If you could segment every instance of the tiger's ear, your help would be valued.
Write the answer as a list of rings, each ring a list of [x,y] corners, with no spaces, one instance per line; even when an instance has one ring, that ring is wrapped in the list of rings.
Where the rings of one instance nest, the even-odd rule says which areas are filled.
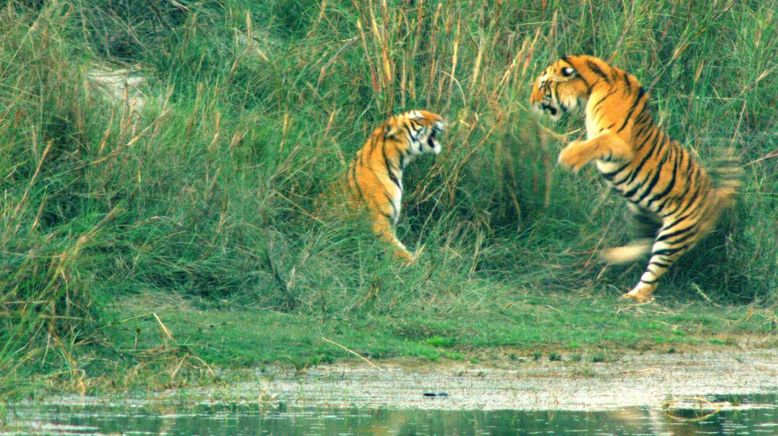
[[[383,134],[384,138],[390,138],[394,137],[398,134],[400,129],[393,123],[389,122],[387,122],[384,126],[384,132]]]

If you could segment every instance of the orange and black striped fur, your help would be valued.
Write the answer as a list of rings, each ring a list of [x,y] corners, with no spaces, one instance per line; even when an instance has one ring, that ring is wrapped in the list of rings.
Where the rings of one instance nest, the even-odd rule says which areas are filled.
[[[648,301],[660,278],[680,256],[693,247],[715,224],[722,209],[733,203],[739,183],[737,179],[739,168],[732,158],[715,168],[720,174],[715,183],[709,174],[680,143],[672,140],[655,124],[648,106],[648,94],[634,76],[593,56],[567,56],[551,64],[535,82],[530,99],[535,108],[557,121],[563,114],[578,108],[584,109],[587,140],[570,142],[559,154],[559,164],[576,171],[593,160],[609,186],[628,200],[630,208],[639,220],[652,230],[653,244],[650,240],[604,251],[604,257],[611,262],[631,261],[650,250],[651,256],[647,267],[636,286],[624,296],[640,301]]]
[[[357,152],[354,160],[350,163],[347,174],[347,183],[352,209],[366,211],[371,223],[372,229],[379,239],[392,245],[396,256],[407,264],[414,263],[415,257],[395,235],[394,228],[400,216],[403,190],[402,175],[405,168],[414,158],[422,154],[428,153],[438,155],[442,149],[438,139],[444,129],[444,120],[440,115],[422,110],[413,110],[391,117],[373,131],[362,148]]]

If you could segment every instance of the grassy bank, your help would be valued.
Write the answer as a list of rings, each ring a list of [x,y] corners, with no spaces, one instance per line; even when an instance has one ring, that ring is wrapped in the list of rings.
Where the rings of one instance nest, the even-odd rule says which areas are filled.
[[[692,342],[729,330],[769,333],[778,299],[778,160],[774,158],[778,118],[776,2],[711,2],[691,7],[668,1],[569,5],[565,2],[444,2],[252,1],[148,2],[71,0],[45,3],[10,1],[0,11],[0,388],[6,396],[24,393],[32,374],[47,374],[51,383],[85,390],[107,377],[120,384],[142,383],[147,375],[201,371],[209,366],[286,361],[303,366],[342,355],[317,337],[326,336],[369,355],[455,357],[464,350],[499,346],[574,349],[575,344],[629,346],[645,334],[674,339],[673,325],[704,325]],[[746,176],[742,195],[719,229],[673,268],[657,294],[670,309],[645,310],[639,322],[621,313],[614,297],[636,281],[643,265],[607,269],[597,261],[596,250],[631,238],[622,201],[607,193],[591,169],[574,176],[554,166],[561,145],[526,108],[530,81],[551,60],[565,53],[594,53],[626,68],[650,86],[656,120],[707,164],[721,147],[734,146],[742,157]],[[399,234],[413,248],[425,247],[419,264],[407,269],[394,264],[364,229],[320,217],[315,206],[373,127],[395,111],[424,107],[445,115],[450,123],[439,158],[416,161],[406,173],[407,194]],[[109,80],[105,72],[131,69],[131,87]],[[212,337],[207,333],[220,319],[233,329]],[[565,134],[581,127],[579,119],[552,128]],[[236,338],[220,348],[210,343],[217,337]]]
[[[724,346],[771,347],[778,345],[778,338],[774,334],[778,320],[772,310],[755,307],[719,307],[697,302],[667,306],[636,306],[613,295],[565,295],[539,296],[532,293],[519,293],[504,301],[483,302],[466,307],[449,307],[445,312],[411,316],[373,314],[356,319],[337,317],[327,319],[267,310],[205,310],[177,297],[143,294],[120,303],[122,321],[112,333],[117,345],[131,353],[152,349],[173,350],[177,347],[190,350],[205,361],[220,367],[237,368],[276,363],[302,368],[343,358],[358,359],[349,349],[368,359],[405,358],[466,360],[487,365],[506,360],[554,359],[554,354],[565,359],[614,359],[626,352],[656,351],[673,353]]]

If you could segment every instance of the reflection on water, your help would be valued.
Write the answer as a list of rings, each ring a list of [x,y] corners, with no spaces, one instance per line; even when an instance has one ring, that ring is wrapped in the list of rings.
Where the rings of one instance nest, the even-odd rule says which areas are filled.
[[[778,395],[752,395],[750,396],[709,398],[713,403],[698,403],[701,407],[692,404],[685,406],[696,408],[674,410],[669,414],[661,410],[637,408],[596,412],[562,411],[460,411],[361,409],[289,409],[282,405],[269,411],[258,411],[256,406],[219,404],[211,405],[132,404],[97,406],[52,405],[14,410],[4,431],[11,432],[58,434],[108,434],[112,433],[155,434],[229,434],[337,435],[482,434],[666,434],[681,435],[704,434],[778,434]],[[722,404],[726,408],[698,422],[689,421],[708,414]]]

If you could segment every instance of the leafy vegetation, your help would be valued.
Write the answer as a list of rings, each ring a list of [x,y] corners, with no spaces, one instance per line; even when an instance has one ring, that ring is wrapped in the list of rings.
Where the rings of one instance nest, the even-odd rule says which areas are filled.
[[[672,325],[701,326],[696,338],[722,330],[767,333],[774,327],[778,284],[778,183],[775,154],[778,117],[776,2],[708,2],[692,6],[677,2],[457,2],[249,0],[132,2],[128,0],[10,1],[0,9],[0,394],[8,398],[51,383],[84,392],[104,377],[120,385],[135,384],[134,375],[164,375],[164,384],[208,370],[210,364],[246,365],[289,360],[303,366],[345,355],[317,339],[326,333],[369,356],[458,357],[461,350],[497,346],[581,348],[602,344],[629,345],[650,330],[655,344],[673,339]],[[564,53],[594,53],[632,72],[649,87],[657,120],[706,163],[723,147],[734,146],[742,157],[747,181],[736,206],[717,231],[672,269],[657,295],[670,314],[625,315],[614,297],[634,283],[644,265],[605,268],[597,259],[597,250],[631,238],[622,201],[605,192],[600,178],[590,169],[575,175],[556,169],[555,156],[563,144],[551,129],[573,140],[580,134],[581,120],[546,127],[527,109],[528,85],[541,68]],[[405,177],[407,190],[400,239],[425,250],[417,266],[399,267],[361,225],[331,220],[317,207],[373,127],[394,112],[423,107],[444,114],[450,122],[440,157],[416,161]],[[217,347],[206,332],[221,321],[229,325]],[[161,302],[169,298],[180,299],[181,311]],[[48,374],[36,386],[29,375]]]

